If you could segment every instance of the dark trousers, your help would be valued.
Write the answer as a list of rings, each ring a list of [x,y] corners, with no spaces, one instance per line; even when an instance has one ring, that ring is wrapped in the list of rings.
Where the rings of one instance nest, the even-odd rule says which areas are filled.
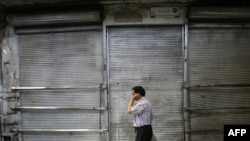
[[[151,141],[152,135],[153,134],[152,127],[151,125],[144,125],[146,126],[139,127],[135,127],[136,139],[135,141]]]

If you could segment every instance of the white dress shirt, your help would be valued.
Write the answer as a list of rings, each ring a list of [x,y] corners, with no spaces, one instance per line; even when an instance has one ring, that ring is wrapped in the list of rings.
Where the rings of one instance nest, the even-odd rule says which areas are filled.
[[[152,106],[150,102],[144,97],[141,98],[137,101],[135,103],[133,107],[132,105],[132,108],[131,113],[132,113],[134,117],[133,122],[134,127],[141,127],[145,125],[151,125],[152,121]]]

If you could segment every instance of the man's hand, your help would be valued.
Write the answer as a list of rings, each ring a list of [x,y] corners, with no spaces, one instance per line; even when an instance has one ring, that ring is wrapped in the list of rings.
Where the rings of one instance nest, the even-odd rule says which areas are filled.
[[[127,110],[128,114],[131,114],[132,112],[132,108],[133,106],[135,101],[140,99],[141,97],[141,95],[136,93],[130,98],[130,100],[128,106],[128,112]]]
[[[140,94],[134,94],[131,98],[131,99],[138,100],[140,98]]]
[[[131,114],[132,112],[132,106],[133,106],[136,99],[138,97],[137,94],[134,94],[130,99],[128,106],[128,111],[127,109],[128,114]]]

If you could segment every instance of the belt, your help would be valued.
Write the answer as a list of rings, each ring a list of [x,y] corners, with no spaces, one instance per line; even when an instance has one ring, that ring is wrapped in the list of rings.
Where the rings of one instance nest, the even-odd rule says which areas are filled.
[[[146,125],[138,127],[135,127],[135,129],[139,129],[147,127],[151,127],[151,123],[150,125]]]

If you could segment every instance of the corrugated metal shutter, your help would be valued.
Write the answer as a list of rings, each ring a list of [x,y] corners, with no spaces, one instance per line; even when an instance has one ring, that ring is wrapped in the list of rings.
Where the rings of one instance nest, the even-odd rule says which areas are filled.
[[[133,86],[140,85],[144,86],[146,90],[146,97],[153,103],[153,113],[154,117],[153,122],[153,129],[158,140],[183,140],[182,101],[182,86],[183,82],[182,77],[182,30],[181,26],[154,26],[150,27],[112,27],[108,29],[109,64],[110,68],[110,85],[111,107],[111,140],[118,141],[129,141],[134,140],[135,136],[132,124],[132,116],[127,114],[127,105],[131,96],[131,90]]]
[[[102,30],[98,30],[94,31],[68,32],[37,34],[26,34],[18,36],[19,40],[20,80],[20,87],[47,87],[53,89],[41,90],[23,90],[20,92],[21,98],[20,97],[21,107],[32,107],[21,111],[21,124],[20,128],[29,130],[36,129],[52,130],[83,129],[97,129],[108,128],[106,123],[107,119],[103,117],[104,112],[88,110],[82,110],[81,109],[105,106],[101,101],[104,100],[99,88],[99,84],[103,82],[103,63]],[[99,141],[103,139],[102,134],[98,133],[88,133],[66,132],[62,133],[58,132],[23,132],[23,141],[50,141],[54,140],[67,141],[71,140],[78,141]],[[36,110],[31,109],[35,107],[58,107],[63,109],[61,110]],[[86,89],[90,86],[94,86],[97,89]],[[79,109],[81,110],[76,110],[74,108]]]
[[[198,140],[207,141],[219,141],[223,140],[223,125],[228,124],[250,124],[250,90],[249,86],[250,72],[250,50],[249,46],[250,42],[249,38],[250,34],[249,28],[195,28],[191,28],[189,31],[189,72],[191,89],[190,87],[190,110],[191,140],[194,141]],[[199,86],[197,87],[191,87],[193,86]],[[247,86],[249,87],[242,87]]]

